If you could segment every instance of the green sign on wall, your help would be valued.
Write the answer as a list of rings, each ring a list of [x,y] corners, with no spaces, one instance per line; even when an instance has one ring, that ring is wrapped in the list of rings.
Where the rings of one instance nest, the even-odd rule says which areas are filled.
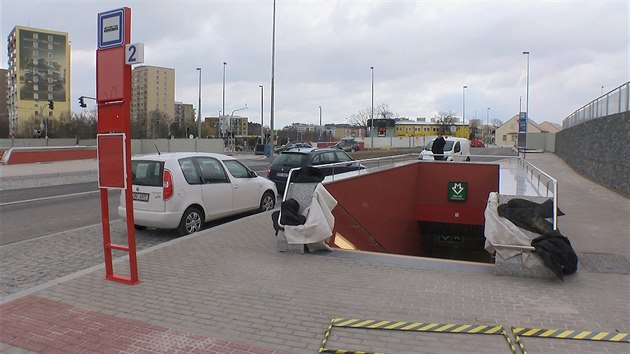
[[[448,198],[449,200],[460,201],[466,201],[467,197],[467,182],[457,182],[451,181],[448,185]]]

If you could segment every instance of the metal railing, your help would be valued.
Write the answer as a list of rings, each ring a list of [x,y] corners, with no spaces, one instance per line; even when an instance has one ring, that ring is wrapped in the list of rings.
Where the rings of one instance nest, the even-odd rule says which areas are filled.
[[[589,120],[603,117],[623,112],[630,111],[630,82],[627,82],[590,102],[577,110],[571,114],[562,121],[562,127],[565,129],[575,126]]]

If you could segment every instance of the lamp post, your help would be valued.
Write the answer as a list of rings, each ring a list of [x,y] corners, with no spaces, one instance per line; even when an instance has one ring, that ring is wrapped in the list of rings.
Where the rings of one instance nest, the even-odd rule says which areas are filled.
[[[225,86],[226,68],[227,62],[223,62],[223,81],[222,100],[222,111],[224,115],[225,113]]]
[[[462,115],[463,113],[462,122],[464,125],[465,123],[465,91],[467,87],[467,85],[464,85],[463,88],[463,110]]]
[[[486,143],[489,143],[488,137],[489,133],[489,112],[491,108],[492,107],[488,107],[487,110],[486,127]]]
[[[374,134],[373,130],[374,126],[374,66],[370,66],[371,74],[371,125],[370,129],[371,143],[371,148],[373,151],[374,145]]]
[[[199,81],[198,108],[198,133],[197,138],[201,138],[201,123],[202,117],[201,110],[201,82],[202,72],[202,68],[199,67],[195,69],[199,71]]]
[[[263,95],[264,89],[262,85],[258,85],[261,90],[261,139],[260,143],[263,144],[264,142],[263,135],[264,137],[263,120],[263,101],[264,93]]]
[[[526,139],[527,128],[529,117],[529,64],[530,52],[528,51],[523,51],[522,53],[527,56],[527,65],[526,88],[526,103],[525,122],[524,126],[525,130],[522,134],[519,130],[519,137]],[[524,140],[522,145],[523,151],[523,158],[525,159],[526,158],[525,153],[526,155],[526,140]],[[521,146],[521,143],[519,142],[518,146]]]
[[[322,140],[322,107],[320,104],[319,109],[319,129],[318,142],[321,142]]]
[[[523,51],[523,54],[527,56],[527,67],[526,86],[526,117],[527,121],[529,117],[528,114],[528,110],[529,104],[528,106],[529,92],[529,62],[530,52],[528,51]]]
[[[271,87],[270,110],[270,146],[269,158],[273,160],[274,148],[274,83],[275,61],[275,28],[276,6],[276,1],[274,0],[273,5],[273,10],[272,33],[272,55],[271,80]]]

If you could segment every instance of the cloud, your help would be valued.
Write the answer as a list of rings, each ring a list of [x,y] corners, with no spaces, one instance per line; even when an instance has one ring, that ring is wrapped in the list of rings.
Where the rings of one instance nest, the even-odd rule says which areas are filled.
[[[539,122],[546,120],[559,122],[570,113],[598,96],[603,85],[606,91],[628,81],[628,3],[622,1],[562,2],[516,1],[296,1],[278,0],[276,5],[275,128],[296,122],[319,124],[319,105],[322,105],[324,123],[345,123],[346,118],[371,105],[371,66],[374,66],[374,105],[388,104],[393,112],[409,118],[430,117],[439,111],[452,111],[462,116],[463,85],[466,85],[466,118],[484,118],[489,106],[492,117],[505,121],[518,112],[520,100],[524,108],[527,75],[525,51],[530,51],[530,117]],[[176,100],[198,105],[198,67],[202,67],[203,102],[202,113],[215,115],[222,109],[223,69],[226,61],[226,112],[231,112],[247,103],[249,108],[244,113],[257,122],[260,116],[260,85],[264,85],[265,125],[270,117],[272,17],[272,1],[103,1],[97,2],[6,0],[2,3],[2,47],[6,49],[6,36],[16,24],[69,32],[72,43],[72,95],[77,97],[95,87],[94,51],[96,47],[96,13],[129,5],[133,12],[133,41],[146,43],[145,65],[165,66],[176,69]]]

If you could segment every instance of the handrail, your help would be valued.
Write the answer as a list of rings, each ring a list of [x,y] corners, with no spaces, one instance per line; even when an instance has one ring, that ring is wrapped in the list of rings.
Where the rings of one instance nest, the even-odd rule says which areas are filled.
[[[599,118],[613,114],[630,111],[630,81],[615,88],[607,93],[602,95],[581,107],[573,112],[562,121],[562,127],[565,129],[575,126],[589,120]],[[618,94],[618,98],[614,97]]]

